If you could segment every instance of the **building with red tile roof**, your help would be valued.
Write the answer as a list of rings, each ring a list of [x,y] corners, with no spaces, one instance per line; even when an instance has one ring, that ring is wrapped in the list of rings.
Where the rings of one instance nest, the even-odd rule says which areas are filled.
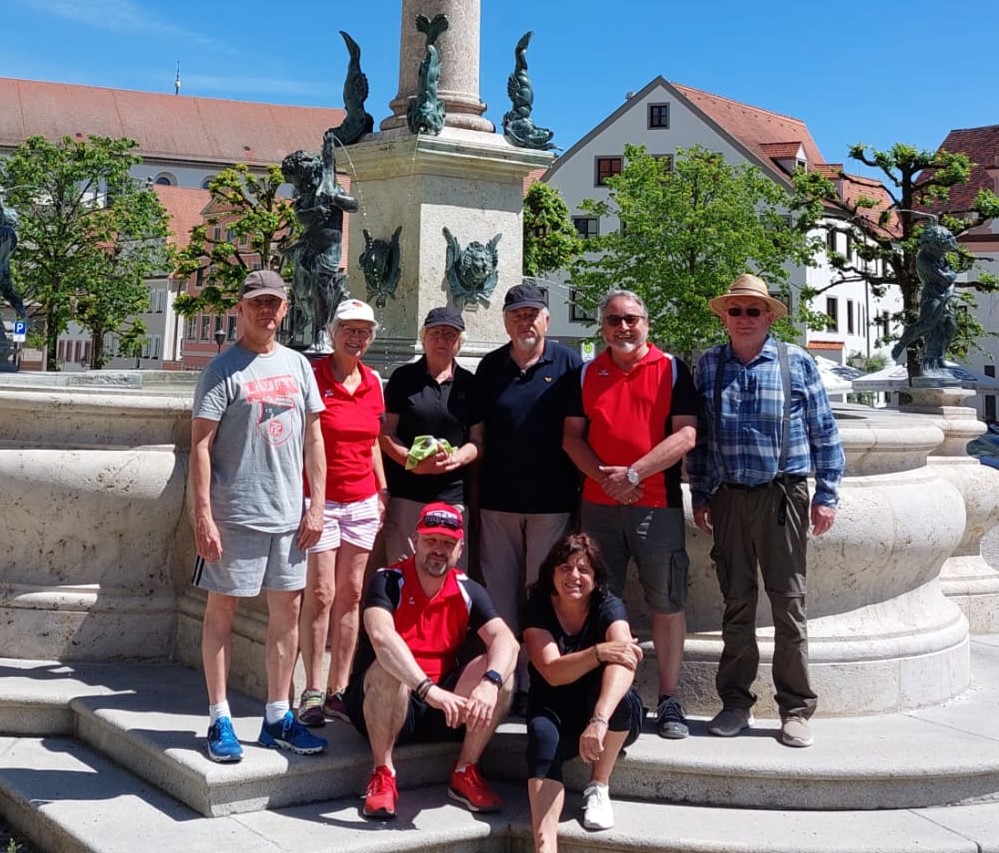
[[[861,193],[890,205],[890,196],[878,182],[858,177],[856,183],[840,178],[840,166],[827,165],[804,120],[665,80],[661,75],[636,92],[628,93],[624,102],[560,157],[544,178],[559,188],[583,237],[619,227],[613,217],[598,219],[580,209],[583,199],[606,200],[609,195],[602,179],[623,168],[625,144],[643,145],[652,156],[674,157],[676,150],[700,146],[721,153],[730,165],[750,164],[790,192],[792,174],[798,169],[817,170],[840,183],[847,198]],[[876,352],[886,313],[893,314],[901,306],[897,288],[882,298],[875,297],[863,281],[841,282],[823,254],[815,267],[803,266],[792,270],[792,291],[806,287],[820,293],[811,303],[812,310],[828,313],[832,320],[826,331],[800,329],[805,344],[847,356],[855,352],[866,356]],[[593,334],[593,320],[574,306],[571,286],[563,275],[555,283],[550,301],[553,317],[552,334],[569,340]],[[849,257],[852,249],[849,235],[837,227],[835,210],[829,209],[827,246]]]

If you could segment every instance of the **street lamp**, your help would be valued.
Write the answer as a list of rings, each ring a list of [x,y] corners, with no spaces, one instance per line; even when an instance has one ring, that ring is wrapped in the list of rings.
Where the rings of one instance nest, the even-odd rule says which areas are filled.
[[[220,324],[214,332],[214,338],[217,345],[217,354],[220,353],[222,344],[226,341],[226,333]]]

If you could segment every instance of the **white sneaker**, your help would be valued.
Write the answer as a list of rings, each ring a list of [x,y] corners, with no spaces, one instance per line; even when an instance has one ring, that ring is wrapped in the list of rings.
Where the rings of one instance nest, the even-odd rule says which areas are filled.
[[[592,782],[584,789],[583,824],[586,829],[593,830],[604,830],[612,828],[614,824],[613,810],[607,785]]]

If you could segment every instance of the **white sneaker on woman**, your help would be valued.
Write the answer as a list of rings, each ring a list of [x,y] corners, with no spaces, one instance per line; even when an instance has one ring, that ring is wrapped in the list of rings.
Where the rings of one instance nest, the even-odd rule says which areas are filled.
[[[584,814],[583,824],[586,829],[593,830],[604,830],[612,828],[614,824],[613,810],[609,794],[608,785],[592,782],[583,790],[584,802],[583,810]]]

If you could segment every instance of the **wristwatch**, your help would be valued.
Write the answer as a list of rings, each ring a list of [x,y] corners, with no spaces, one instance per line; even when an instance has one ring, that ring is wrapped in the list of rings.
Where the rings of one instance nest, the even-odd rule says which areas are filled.
[[[482,679],[488,681],[498,688],[501,688],[503,683],[503,677],[497,671],[489,669],[485,672]]]
[[[638,486],[641,480],[638,473],[633,467],[629,467],[626,472],[626,478],[629,484],[633,486]]]

